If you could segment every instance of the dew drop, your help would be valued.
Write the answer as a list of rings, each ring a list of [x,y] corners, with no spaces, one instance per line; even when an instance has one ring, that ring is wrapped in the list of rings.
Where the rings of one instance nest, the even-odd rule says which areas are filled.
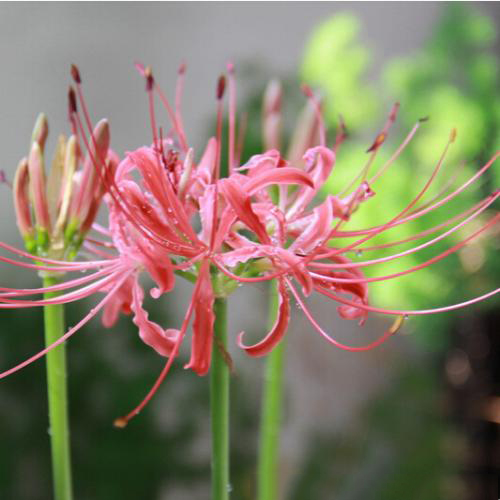
[[[231,493],[233,489],[232,485],[230,484],[232,483],[228,483],[227,485],[227,489],[228,493]]]
[[[408,314],[404,314],[403,319],[406,320],[410,317],[409,316]]]
[[[360,249],[357,249],[355,252],[355,253],[357,257],[361,257],[363,253],[364,252]]]

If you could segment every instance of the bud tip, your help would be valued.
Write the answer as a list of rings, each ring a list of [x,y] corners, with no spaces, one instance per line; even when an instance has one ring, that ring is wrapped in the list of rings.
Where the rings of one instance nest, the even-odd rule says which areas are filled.
[[[224,75],[221,75],[218,80],[217,87],[216,96],[218,100],[222,99],[225,89],[225,84],[226,80]]]
[[[78,67],[74,64],[72,64],[71,67],[71,75],[76,84],[80,84],[81,83],[81,79],[80,74]]]

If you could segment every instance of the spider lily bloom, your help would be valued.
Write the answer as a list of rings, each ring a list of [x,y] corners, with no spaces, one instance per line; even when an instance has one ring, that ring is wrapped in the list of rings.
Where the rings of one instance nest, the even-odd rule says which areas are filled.
[[[151,105],[151,122],[153,126],[153,145],[129,152],[116,168],[114,163],[103,159],[105,149],[99,133],[94,133],[89,141],[84,138],[85,127],[91,128],[78,76],[75,80],[76,92],[70,92],[70,116],[72,124],[88,151],[89,160],[84,165],[93,165],[93,171],[84,168],[78,183],[79,191],[66,205],[64,231],[65,241],[82,243],[82,248],[92,260],[66,263],[50,254],[38,259],[40,267],[27,263],[22,265],[57,272],[84,270],[95,270],[94,274],[68,281],[55,287],[26,290],[3,289],[0,298],[0,308],[33,306],[74,301],[98,292],[106,293],[104,298],[75,326],[56,342],[28,360],[0,375],[5,376],[27,365],[67,339],[102,309],[104,326],[113,326],[120,312],[131,314],[143,341],[169,360],[152,392],[166,375],[177,354],[190,322],[194,317],[190,359],[185,366],[200,375],[207,373],[211,360],[214,318],[213,305],[216,297],[226,297],[238,284],[215,270],[214,259],[228,248],[227,240],[233,224],[238,223],[238,215],[221,194],[219,180],[222,107],[224,79],[219,80],[217,92],[218,104],[218,128],[216,137],[210,139],[199,161],[195,162],[193,150],[188,147],[179,112],[180,99],[176,98],[175,110],[171,109],[164,96],[160,93],[173,122],[173,133],[163,139],[161,129],[155,129],[156,118]],[[140,273],[147,273],[156,285],[149,292],[156,299],[173,289],[177,273],[195,283],[193,293],[181,329],[164,328],[150,320],[143,306],[144,291],[139,282]],[[93,227],[101,237],[87,237],[82,241],[79,224],[93,208],[87,197],[97,187],[106,193],[105,198],[109,211],[109,224],[107,229],[94,223]],[[256,175],[251,181],[253,189],[258,191],[273,183],[314,186],[312,179],[300,169],[286,167],[279,170]],[[46,291],[66,292],[56,298],[41,300],[18,300],[22,297]],[[156,85],[149,70],[143,69],[150,101]],[[145,401],[129,415],[116,423],[121,425],[138,412],[149,398],[149,394]],[[76,95],[81,105],[83,120],[76,107]],[[27,235],[31,234],[31,226],[24,229]],[[30,258],[29,254],[17,251],[19,255]],[[200,231],[194,229],[200,221]]]
[[[280,94],[276,87],[267,100],[263,120],[273,119],[264,127],[272,148],[240,165],[241,148],[236,142],[236,113],[234,71],[229,66],[229,177],[220,179],[222,122],[225,79],[221,77],[217,86],[217,130],[198,162],[188,143],[181,116],[181,99],[185,69],[181,67],[173,108],[154,79],[151,70],[139,64],[137,68],[146,80],[153,145],[129,152],[114,171],[108,163],[94,160],[95,173],[87,176],[87,182],[102,182],[109,211],[109,228],[93,224],[101,238],[87,238],[82,247],[98,260],[68,263],[43,259],[45,264],[67,270],[98,269],[93,275],[69,282],[60,290],[85,285],[58,298],[59,303],[75,300],[96,292],[104,292],[105,296],[93,310],[56,343],[0,376],[4,376],[24,366],[68,338],[101,309],[105,326],[112,326],[121,311],[132,315],[142,340],[167,359],[161,374],[144,400],[130,413],[115,423],[122,427],[148,403],[168,373],[193,318],[191,355],[186,367],[203,376],[210,369],[214,323],[213,305],[216,298],[225,298],[241,283],[277,280],[279,297],[278,315],[275,323],[263,340],[252,346],[244,344],[240,335],[238,343],[250,355],[263,356],[279,343],[289,324],[291,294],[319,333],[336,346],[353,351],[372,349],[397,331],[405,314],[426,314],[462,307],[493,295],[497,290],[463,303],[432,310],[414,311],[380,309],[369,306],[368,287],[369,282],[395,278],[431,264],[462,248],[469,241],[498,221],[498,215],[463,241],[419,266],[393,275],[366,279],[362,267],[394,259],[431,246],[466,224],[488,208],[499,195],[496,191],[468,211],[409,239],[419,239],[454,224],[450,229],[412,249],[379,259],[352,262],[347,255],[378,234],[422,216],[454,199],[489,168],[498,155],[455,191],[424,203],[423,198],[441,167],[447,149],[454,139],[453,134],[434,171],[417,196],[399,214],[390,214],[381,226],[355,232],[342,230],[343,223],[353,218],[359,205],[377,198],[372,186],[389,168],[419,129],[419,121],[388,161],[370,178],[369,171],[396,115],[398,105],[393,108],[383,129],[369,149],[369,158],[346,191],[314,205],[314,201],[323,185],[334,170],[336,151],[346,136],[343,126],[332,148],[328,148],[319,102],[309,89],[305,89],[311,115],[298,126],[305,136],[292,147],[293,154],[286,160],[279,151]],[[379,339],[360,347],[346,346],[331,338],[314,319],[303,300],[315,291],[337,302],[339,316],[363,323],[368,312],[376,311],[396,316],[395,322]],[[195,283],[180,329],[164,328],[150,320],[143,306],[144,291],[139,282],[140,273],[147,273],[155,284],[150,293],[156,300],[173,289],[177,274]],[[155,94],[161,100],[173,126],[165,138],[157,125],[154,104]],[[83,122],[73,102],[71,115],[73,125],[83,138],[84,123],[89,121],[77,76],[75,82],[84,117]],[[10,291],[5,288],[0,307],[40,305],[48,301],[17,302],[10,299]],[[87,204],[77,201],[69,206],[74,219]],[[94,136],[88,146],[92,158],[98,156],[99,142]],[[355,242],[342,245],[342,238],[355,237]]]
[[[353,262],[347,256],[349,252],[364,249],[361,245],[377,235],[401,224],[406,224],[446,204],[462,192],[490,168],[499,153],[461,186],[445,196],[435,198],[425,203],[421,202],[442,166],[446,152],[455,139],[456,132],[452,131],[447,145],[430,178],[406,208],[379,226],[359,231],[342,231],[341,226],[352,217],[358,206],[376,195],[371,186],[391,165],[414,136],[423,120],[419,120],[392,157],[368,180],[368,172],[396,117],[399,104],[394,106],[383,129],[367,152],[371,157],[344,192],[337,196],[328,195],[322,203],[310,208],[311,203],[332,171],[335,160],[335,151],[345,138],[343,127],[331,150],[325,146],[325,133],[318,102],[309,89],[305,90],[315,111],[320,144],[305,151],[301,165],[314,182],[314,187],[305,186],[292,190],[277,183],[274,190],[252,190],[251,180],[255,176],[278,171],[289,163],[274,149],[253,157],[238,170],[247,172],[221,181],[223,194],[228,204],[232,204],[240,219],[229,239],[233,249],[216,258],[217,267],[229,277],[242,283],[265,281],[277,279],[280,302],[277,321],[272,332],[255,346],[245,346],[240,335],[239,344],[251,355],[258,356],[266,354],[277,344],[285,333],[289,318],[289,294],[291,293],[316,330],[331,343],[343,349],[354,351],[371,349],[383,342],[398,330],[405,316],[436,313],[467,306],[498,293],[497,289],[465,302],[444,307],[420,311],[383,309],[370,306],[368,300],[368,286],[370,282],[392,279],[416,271],[434,263],[459,250],[476,237],[498,223],[500,216],[497,212],[483,226],[455,245],[418,266],[389,275],[367,278],[362,273],[364,267],[397,259],[432,246],[463,227],[488,209],[500,195],[498,190],[464,213],[456,215],[445,222],[402,241],[396,241],[384,248],[415,240],[437,232],[453,224],[451,228],[414,248],[377,259]],[[314,290],[338,303],[338,314],[345,319],[358,319],[362,325],[369,311],[397,315],[394,323],[380,338],[365,346],[355,347],[344,345],[331,338],[320,326],[309,311],[304,300]],[[273,82],[264,102],[264,142],[273,146],[278,145],[279,99],[277,87]],[[353,242],[341,247],[342,238],[358,238]],[[293,279],[302,286],[302,296],[293,283]],[[254,238],[248,238],[248,229],[254,233]],[[243,265],[244,273],[234,272]],[[342,196],[352,188],[352,194]]]

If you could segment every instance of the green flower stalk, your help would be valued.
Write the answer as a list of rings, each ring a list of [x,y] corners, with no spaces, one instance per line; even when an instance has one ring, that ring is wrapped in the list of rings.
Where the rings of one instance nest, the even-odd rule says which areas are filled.
[[[28,252],[32,255],[40,258],[39,265],[45,269],[38,272],[43,280],[45,344],[46,348],[60,339],[65,332],[64,305],[51,303],[59,296],[64,274],[60,269],[50,271],[50,259],[73,261],[98,210],[104,191],[99,185],[95,165],[97,161],[107,162],[109,143],[109,127],[106,119],[99,122],[92,135],[89,153],[83,161],[83,169],[77,170],[81,160],[77,135],[72,135],[68,140],[63,136],[59,137],[51,169],[48,179],[45,172],[44,151],[48,130],[48,123],[44,114],[40,114],[34,128],[29,156],[20,160],[13,184],[14,201],[18,226]],[[66,355],[64,343],[48,352],[46,358],[49,418],[54,495],[55,500],[72,500],[72,489]]]

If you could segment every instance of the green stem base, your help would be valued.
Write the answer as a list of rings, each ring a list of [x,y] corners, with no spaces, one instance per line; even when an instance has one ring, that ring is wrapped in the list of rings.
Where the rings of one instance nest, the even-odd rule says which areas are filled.
[[[212,360],[210,374],[210,396],[212,443],[212,500],[227,500],[231,489],[229,479],[229,368],[219,345],[225,349],[227,345],[227,304],[226,299],[215,299],[214,310],[216,317],[214,331],[215,338],[213,343]]]
[[[72,492],[69,431],[68,417],[66,355],[64,344],[51,350],[46,355],[49,419],[54,490],[54,500],[72,500]],[[46,305],[44,309],[45,345],[48,346],[60,338],[65,333],[64,309],[63,305]],[[47,276],[44,280],[44,287],[52,286],[58,283],[57,278]],[[57,293],[53,292],[44,294],[45,298],[57,297]]]
[[[284,361],[286,340],[282,339],[279,345],[274,348],[267,358],[262,403],[261,428],[257,476],[258,482],[257,489],[257,500],[278,500],[279,466],[279,439],[282,413],[281,408],[282,402]],[[273,326],[278,310],[278,295],[276,286],[272,287],[269,314],[269,323]]]

